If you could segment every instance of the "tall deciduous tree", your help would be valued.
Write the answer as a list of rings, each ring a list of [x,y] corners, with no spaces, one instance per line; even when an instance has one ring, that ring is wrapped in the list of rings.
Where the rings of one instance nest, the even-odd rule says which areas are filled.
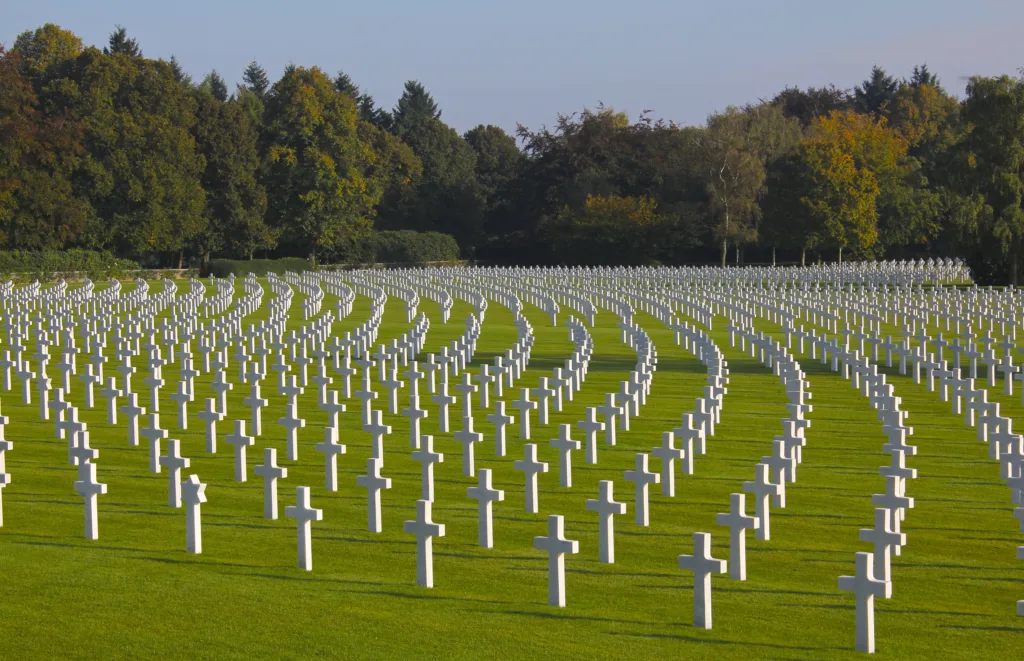
[[[7,248],[33,249],[70,247],[80,240],[91,211],[86,200],[76,196],[71,179],[84,154],[80,141],[80,126],[65,113],[48,119],[38,108],[38,100],[29,78],[20,73],[21,66],[19,52],[6,53],[0,46],[0,244]],[[35,52],[41,59],[26,65],[26,69],[35,69],[44,61],[54,62],[54,56],[44,50]]]
[[[223,102],[201,91],[196,94],[197,110],[197,121],[193,130],[199,150],[206,162],[201,180],[206,196],[207,230],[197,239],[205,261],[211,252],[238,257],[252,258],[255,251],[271,248],[276,244],[277,233],[265,224],[266,193],[257,180],[260,159],[257,148],[258,132],[248,113],[239,101]]]
[[[968,84],[962,112],[969,127],[960,150],[962,171],[959,184],[965,201],[954,218],[961,241],[969,245],[995,248],[1006,266],[1010,281],[1016,285],[1019,278],[1021,252],[1024,248],[1024,120],[1024,79],[1003,76],[998,78],[974,77]]]
[[[419,185],[410,188],[394,205],[385,211],[388,225],[427,231],[438,231],[453,234],[459,242],[464,254],[472,255],[481,238],[483,214],[483,200],[476,181],[476,157],[470,145],[454,130],[436,118],[429,117],[408,129],[403,138],[422,163],[423,175]]]
[[[264,116],[268,146],[264,164],[265,180],[269,197],[268,218],[271,224],[284,232],[284,238],[303,251],[315,262],[321,252],[369,230],[375,210],[383,192],[382,182],[367,174],[377,156],[359,134],[359,120],[355,103],[351,97],[335,90],[332,80],[318,68],[291,67],[273,87]]]
[[[89,155],[77,176],[96,213],[87,235],[91,246],[111,246],[126,254],[161,252],[176,254],[181,265],[185,250],[205,230],[205,194],[199,179],[205,164],[191,133],[195,120],[195,101],[190,91],[178,83],[169,64],[119,52],[108,56],[90,47],[77,59],[67,87],[75,93],[64,92],[67,97],[75,99],[74,112],[84,120],[84,143]]]
[[[759,198],[763,191],[767,164],[791,151],[798,143],[800,135],[799,123],[794,119],[785,117],[780,108],[768,103],[741,109],[733,107],[709,117],[706,128],[694,137],[705,176],[705,180],[712,213],[713,232],[721,248],[721,265],[726,265],[728,247],[731,242],[739,246],[755,241],[757,236],[756,224],[760,217]]]

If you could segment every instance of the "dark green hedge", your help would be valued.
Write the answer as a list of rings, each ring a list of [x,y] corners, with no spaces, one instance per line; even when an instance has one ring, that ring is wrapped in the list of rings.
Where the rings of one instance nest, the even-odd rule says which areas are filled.
[[[265,276],[269,273],[282,275],[287,271],[300,272],[312,269],[312,263],[304,258],[290,258],[270,259],[236,260],[226,259],[213,259],[209,262],[208,273],[221,278],[233,275],[243,277],[250,273],[254,273],[258,276]]]
[[[418,232],[410,230],[372,232],[356,241],[344,256],[344,262],[357,264],[384,263],[420,264],[428,262],[454,261],[459,259],[459,246],[453,236],[437,232]]]
[[[89,278],[104,277],[123,277],[129,271],[140,269],[139,264],[131,260],[118,258],[111,253],[77,249],[63,251],[0,251],[0,274],[7,276],[14,274],[26,274],[34,277],[49,278],[54,274],[69,273],[85,273]]]
[[[312,264],[307,260],[296,257],[284,257],[280,259],[212,259],[207,270],[209,274],[219,277],[226,277],[230,275],[246,276],[251,273],[261,276],[271,273],[275,273],[279,275],[284,275],[285,271],[294,271],[298,273],[312,269]]]

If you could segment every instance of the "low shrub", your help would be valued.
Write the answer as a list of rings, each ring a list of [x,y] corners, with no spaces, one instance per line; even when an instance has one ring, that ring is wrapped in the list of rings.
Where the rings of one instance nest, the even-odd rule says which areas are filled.
[[[6,278],[16,274],[41,279],[50,279],[61,274],[82,274],[91,279],[115,277],[120,278],[124,277],[131,271],[139,269],[138,263],[128,259],[119,258],[110,253],[79,249],[72,249],[65,251],[20,251],[0,251],[0,275]]]
[[[250,273],[262,277],[271,272],[281,276],[287,271],[299,272],[312,270],[312,265],[310,261],[300,258],[289,257],[277,259],[259,259],[247,260],[211,259],[208,266],[208,273],[221,278],[232,275],[243,277]]]
[[[418,232],[410,230],[373,231],[357,240],[340,255],[344,262],[350,264],[388,263],[413,264],[421,264],[430,262],[457,261],[461,252],[457,242],[452,235],[435,232]]]

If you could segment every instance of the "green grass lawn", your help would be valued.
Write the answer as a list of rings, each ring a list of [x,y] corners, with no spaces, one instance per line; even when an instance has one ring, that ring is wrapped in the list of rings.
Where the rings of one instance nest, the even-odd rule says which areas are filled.
[[[37,403],[22,406],[18,382],[3,396],[11,485],[4,490],[4,526],[0,531],[0,658],[249,658],[854,659],[854,598],[837,590],[837,577],[853,571],[859,529],[873,525],[871,494],[883,492],[884,435],[873,410],[851,385],[808,356],[799,356],[812,387],[814,411],[797,483],[787,488],[787,509],[772,511],[772,540],[761,543],[748,534],[748,581],[713,578],[714,631],[692,627],[692,574],[677,569],[676,555],[692,552],[692,532],[712,532],[715,557],[728,558],[728,531],[713,524],[779,434],[786,401],[783,388],[767,368],[730,346],[721,317],[712,335],[730,362],[731,380],[720,423],[692,477],[677,476],[677,496],[669,500],[652,486],[650,528],[634,526],[632,488],[622,474],[692,407],[704,384],[704,366],[672,341],[672,333],[649,314],[636,317],[659,349],[659,366],[647,405],[615,447],[600,446],[598,466],[585,466],[582,452],[574,453],[573,489],[558,488],[557,453],[547,445],[560,423],[575,422],[626,379],[636,354],[620,341],[616,317],[602,309],[592,330],[595,352],[584,389],[543,427],[533,420],[533,438],[552,471],[541,476],[540,513],[525,514],[522,475],[511,468],[523,453],[516,427],[509,427],[508,457],[495,458],[491,427],[474,401],[475,423],[486,439],[476,450],[477,468],[491,468],[507,499],[494,505],[494,549],[478,548],[476,502],[467,498],[459,442],[437,431],[436,405],[422,425],[446,460],[436,468],[435,521],[446,524],[447,536],[434,542],[434,590],[416,587],[415,537],[402,532],[402,521],[414,518],[421,466],[410,458],[405,418],[384,416],[394,431],[387,440],[383,473],[394,485],[383,496],[383,534],[366,532],[366,491],[355,483],[370,453],[370,437],[359,428],[358,400],[342,415],[340,440],[349,450],[339,461],[339,493],[325,492],[322,456],[314,452],[327,416],[316,409],[315,386],[300,398],[300,461],[284,460],[283,398],[277,396],[273,373],[264,381],[263,435],[249,451],[250,482],[234,483],[232,449],[222,441],[234,418],[249,418],[241,385],[231,392],[218,455],[204,453],[204,426],[195,416],[211,392],[208,377],[198,378],[188,431],[177,430],[173,392],[178,366],[165,367],[161,422],[192,462],[191,472],[208,483],[201,557],[185,554],[185,512],[167,507],[167,476],[148,473],[146,444],[130,448],[124,428],[106,425],[105,400],[80,413],[99,452],[98,475],[110,492],[100,498],[100,540],[83,539],[82,503],[71,487],[77,475],[51,422],[40,421]],[[920,474],[906,489],[917,501],[903,525],[909,544],[893,562],[893,599],[877,602],[877,656],[894,659],[1016,659],[1024,648],[1024,630],[1015,614],[1015,602],[1024,598],[1024,563],[1015,560],[1019,535],[1008,491],[974,431],[923,386],[894,375],[920,454],[907,460]],[[324,521],[313,524],[313,572],[297,569],[295,522],[264,520],[262,481],[251,473],[266,446],[275,447],[290,476],[279,484],[282,506],[293,504],[296,485],[312,486],[312,505],[324,510]],[[547,514],[564,514],[567,537],[580,541],[580,554],[567,558],[567,609],[547,606],[547,555],[533,548],[533,536],[546,534]],[[508,404],[573,351],[565,326],[551,327],[543,311],[525,306],[537,338],[529,371],[504,398]],[[602,479],[615,480],[617,499],[629,503],[629,513],[617,519],[616,565],[598,563],[597,518],[584,505]],[[516,341],[512,313],[491,300],[474,362],[489,361]],[[432,319],[425,352],[437,351],[461,334],[471,306],[457,299],[449,323],[442,324],[439,306],[424,297],[419,308]],[[377,342],[387,342],[409,329],[400,300],[390,298]],[[367,298],[358,296],[352,316],[334,325],[335,335],[355,327],[369,316]],[[1022,413],[1019,396],[1007,399],[1004,410],[1014,417]],[[302,324],[296,293],[289,327]],[[81,382],[75,378],[70,399],[81,407]],[[760,320],[757,327],[781,337],[778,327]]]

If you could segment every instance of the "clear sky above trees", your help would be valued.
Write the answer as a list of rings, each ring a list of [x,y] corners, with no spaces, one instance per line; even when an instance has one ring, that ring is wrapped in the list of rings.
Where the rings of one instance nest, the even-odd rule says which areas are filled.
[[[105,46],[112,25],[124,24],[150,57],[167,59],[173,54],[198,83],[215,68],[233,91],[249,61],[258,59],[276,81],[289,63],[346,72],[380,103],[391,108],[408,79],[424,81],[444,111],[444,121],[462,133],[481,123],[495,124],[512,133],[517,122],[533,127],[555,124],[557,110],[595,106],[599,101],[634,115],[651,107],[657,116],[687,124],[700,124],[714,110],[768,98],[787,85],[853,87],[876,62],[896,77],[909,77],[913,66],[925,62],[942,76],[945,88],[962,97],[967,76],[1005,74],[1024,64],[1017,33],[1024,22],[1024,4],[1002,0],[906,2],[867,0],[854,4],[788,0],[783,3],[743,0],[720,3],[655,0],[635,6],[604,0],[524,0],[514,3],[485,3],[467,0],[396,0],[386,3],[343,3],[321,0],[290,2],[181,0],[170,4],[118,0],[84,3],[73,0],[35,0],[5,3],[0,41],[10,46],[19,32],[52,21],[74,32],[88,45]]]

